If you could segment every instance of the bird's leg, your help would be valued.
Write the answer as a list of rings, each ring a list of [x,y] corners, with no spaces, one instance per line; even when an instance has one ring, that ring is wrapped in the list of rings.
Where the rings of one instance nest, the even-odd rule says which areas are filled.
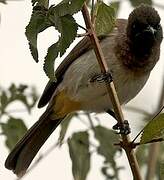
[[[117,131],[117,134],[125,134],[126,135],[130,133],[131,132],[128,121],[126,120],[123,121],[125,122],[121,125],[120,123],[115,124],[113,127],[113,129]],[[106,111],[106,112],[110,115],[115,119],[117,120],[115,113],[110,109]]]
[[[107,73],[101,73],[97,75],[96,75],[90,79],[90,81],[91,83],[96,82],[102,83],[107,82],[109,83],[113,81],[113,80],[112,76],[110,72],[105,72]]]
[[[108,73],[102,73],[95,76],[90,79],[91,84],[93,82],[98,82],[100,83],[107,82],[109,83],[113,81],[113,80],[112,76],[110,72],[106,72]],[[130,133],[131,132],[128,121],[126,120],[125,119],[123,124],[118,123],[113,126],[113,129],[117,131],[118,134],[124,134],[126,135]],[[110,115],[115,119],[117,120],[115,113],[110,109],[109,108],[106,112]]]

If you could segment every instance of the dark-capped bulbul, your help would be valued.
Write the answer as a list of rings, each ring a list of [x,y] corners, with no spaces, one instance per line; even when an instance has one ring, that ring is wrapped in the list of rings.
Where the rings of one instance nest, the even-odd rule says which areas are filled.
[[[89,37],[85,37],[77,44],[57,69],[56,74],[57,82],[49,82],[46,87],[40,100],[38,106],[43,107],[48,103],[46,110],[36,123],[31,127],[20,141],[16,145],[7,158],[5,163],[5,167],[11,170],[19,176],[22,176],[26,171],[38,151],[50,135],[67,115],[75,111],[82,110],[92,112],[104,112],[113,107],[110,100],[104,83],[100,83],[95,77],[99,77],[101,73],[100,68],[97,62],[96,57],[93,51]],[[160,53],[160,47],[163,37],[162,28],[160,24],[160,17],[157,11],[152,7],[145,5],[141,5],[132,11],[127,20],[123,19],[118,19],[116,22],[116,26],[112,33],[104,37],[99,37],[100,43],[106,60],[111,72],[118,95],[121,104],[125,104],[137,95],[146,83],[152,70],[159,59]]]

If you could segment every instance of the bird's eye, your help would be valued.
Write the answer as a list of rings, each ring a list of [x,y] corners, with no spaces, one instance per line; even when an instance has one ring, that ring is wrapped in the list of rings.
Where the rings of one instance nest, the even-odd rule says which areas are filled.
[[[154,24],[154,28],[157,30],[160,29],[160,24],[156,24],[155,26]]]
[[[132,27],[134,30],[136,27],[136,25],[134,23]]]

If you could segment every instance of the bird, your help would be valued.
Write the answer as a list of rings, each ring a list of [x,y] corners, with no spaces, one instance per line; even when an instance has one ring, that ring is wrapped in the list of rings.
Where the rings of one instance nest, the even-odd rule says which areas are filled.
[[[105,112],[113,108],[105,85],[102,81],[103,80],[100,68],[95,56],[92,45],[88,36],[86,36],[77,44],[61,63],[55,72],[57,81],[49,81],[45,88],[38,104],[39,109],[40,108],[47,105],[46,109],[37,122],[27,131],[23,137],[15,146],[8,156],[5,162],[5,167],[10,170],[20,177],[24,175],[35,156],[41,147],[52,133],[68,114],[81,110],[91,112]],[[113,31],[106,35],[98,37],[103,52],[112,76],[116,89],[121,105],[128,103],[132,99],[141,91],[148,79],[152,70],[158,61],[160,56],[160,47],[163,37],[163,33],[158,12],[152,7],[148,5],[141,4],[130,13],[128,19],[117,19]]]

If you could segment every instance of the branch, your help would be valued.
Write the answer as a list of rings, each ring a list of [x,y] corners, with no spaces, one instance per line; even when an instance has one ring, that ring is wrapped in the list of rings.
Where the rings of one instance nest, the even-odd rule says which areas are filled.
[[[99,64],[102,73],[107,74],[105,73],[109,72],[107,64],[105,59],[101,48],[97,37],[94,30],[89,14],[86,4],[85,3],[82,9],[82,12],[88,32],[90,32],[90,36],[89,36]],[[131,144],[131,141],[129,136],[127,135],[121,135],[122,137],[123,143],[123,147],[125,151],[128,158],[129,162],[133,175],[133,176],[136,180],[140,180],[142,179],[141,176],[139,169],[138,163],[136,157],[132,148],[129,148],[129,144]],[[115,88],[114,83],[112,82],[106,82],[106,87],[112,103],[114,111],[116,115],[117,120],[120,126],[122,125],[123,127],[124,120],[123,115],[119,101]]]

